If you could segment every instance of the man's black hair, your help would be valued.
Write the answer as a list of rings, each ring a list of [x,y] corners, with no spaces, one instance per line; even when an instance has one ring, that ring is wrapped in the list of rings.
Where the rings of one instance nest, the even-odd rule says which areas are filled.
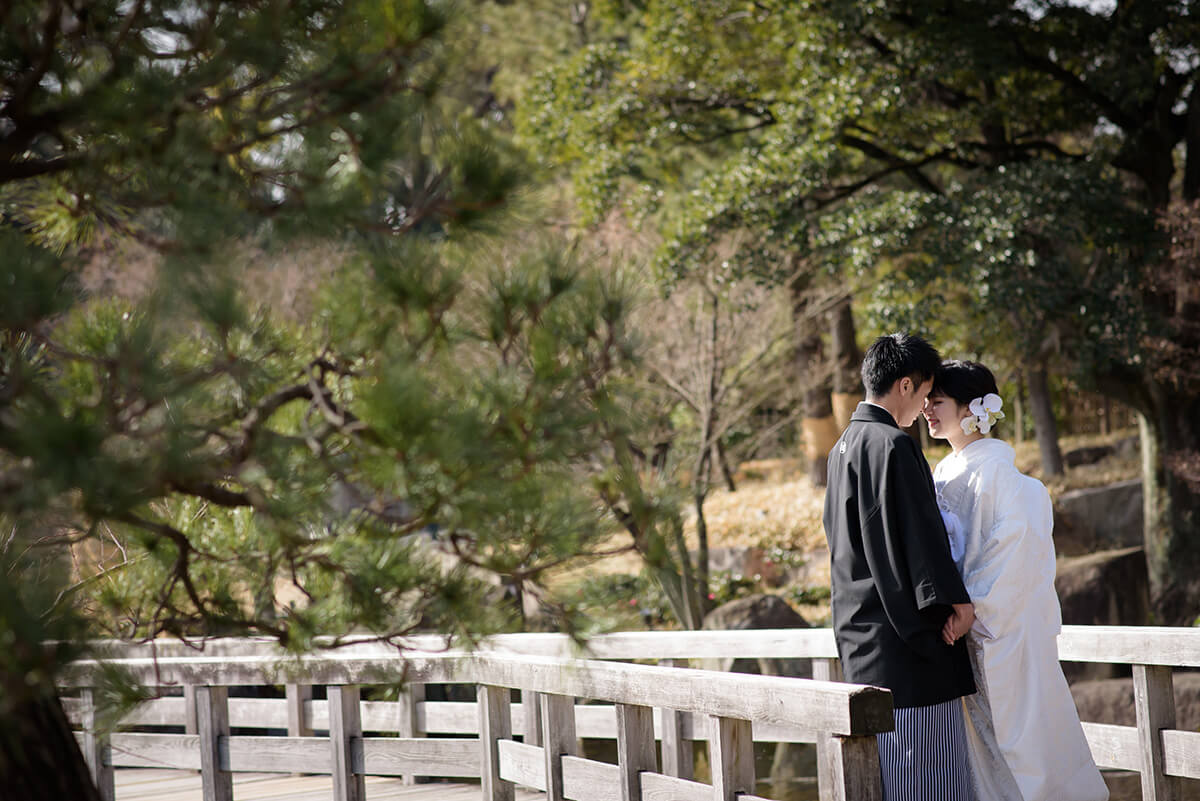
[[[905,377],[910,377],[917,386],[934,377],[941,363],[941,358],[936,349],[921,337],[903,332],[880,336],[867,350],[862,365],[862,378],[868,397],[881,397],[887,394],[895,383]]]
[[[931,394],[941,394],[954,400],[961,405],[967,405],[973,400],[991,393],[999,394],[993,373],[985,366],[976,362],[956,360],[947,360],[941,364],[935,374]]]

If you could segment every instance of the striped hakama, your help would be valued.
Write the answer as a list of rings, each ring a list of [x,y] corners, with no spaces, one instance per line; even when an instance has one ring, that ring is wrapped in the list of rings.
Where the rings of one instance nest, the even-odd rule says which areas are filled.
[[[877,735],[885,801],[974,801],[968,757],[962,698],[928,706],[895,709],[895,730]]]

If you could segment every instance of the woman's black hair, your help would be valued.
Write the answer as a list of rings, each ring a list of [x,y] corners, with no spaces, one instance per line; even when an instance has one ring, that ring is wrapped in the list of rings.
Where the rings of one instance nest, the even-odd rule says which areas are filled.
[[[940,356],[935,348],[919,336],[901,332],[879,337],[867,350],[861,369],[862,378],[868,397],[881,397],[887,394],[895,383],[905,377],[913,378],[919,385],[932,378],[940,363]]]
[[[939,394],[951,398],[961,405],[967,405],[973,400],[991,393],[999,394],[993,373],[987,367],[976,362],[957,360],[948,360],[941,363],[934,375],[934,380],[930,395]]]

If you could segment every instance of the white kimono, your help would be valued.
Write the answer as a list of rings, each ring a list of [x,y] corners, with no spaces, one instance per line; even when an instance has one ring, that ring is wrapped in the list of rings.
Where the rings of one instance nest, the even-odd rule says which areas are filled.
[[[979,801],[1105,801],[1109,793],[1091,755],[1071,694],[1059,664],[1056,639],[1061,627],[1061,611],[1054,587],[1055,555],[1052,537],[1053,516],[1049,494],[1040,482],[1016,470],[1013,449],[1004,441],[982,438],[940,461],[933,476],[951,540],[951,550],[975,607],[976,621],[968,640],[979,693],[965,698],[969,753]]]

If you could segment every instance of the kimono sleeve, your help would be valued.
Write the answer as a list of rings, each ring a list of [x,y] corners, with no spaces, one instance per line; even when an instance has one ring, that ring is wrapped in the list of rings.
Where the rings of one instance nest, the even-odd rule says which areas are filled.
[[[990,480],[980,482],[978,503],[991,513],[982,516],[991,521],[990,529],[982,533],[985,546],[979,556],[965,565],[965,578],[976,608],[976,633],[986,638],[995,638],[1047,626],[1057,633],[1061,619],[1057,597],[1053,590],[1055,558],[1051,534],[1053,523],[1052,505],[1048,493],[1040,482],[1018,474],[1014,476],[988,476]]]
[[[913,647],[928,647],[928,631],[939,629],[951,611],[951,604],[969,603],[970,599],[950,552],[947,535],[938,506],[928,465],[915,446],[901,440],[887,454],[878,506],[870,514],[864,533],[864,550],[888,619],[899,636]]]

